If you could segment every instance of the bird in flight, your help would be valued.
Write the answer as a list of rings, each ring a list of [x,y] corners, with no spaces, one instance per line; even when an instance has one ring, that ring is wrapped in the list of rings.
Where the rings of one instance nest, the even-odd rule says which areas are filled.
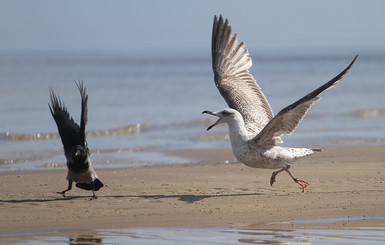
[[[97,197],[94,193],[104,186],[102,182],[98,178],[97,174],[93,168],[89,158],[90,153],[86,139],[85,128],[87,121],[87,115],[88,109],[87,104],[88,100],[88,96],[82,82],[76,83],[81,96],[81,119],[80,126],[73,120],[63,102],[57,97],[51,87],[50,90],[50,94],[51,104],[49,104],[49,108],[55,121],[63,144],[65,156],[67,160],[67,165],[68,171],[67,173],[68,187],[65,191],[57,192],[65,197],[65,193],[71,190],[73,182],[75,182],[77,187],[86,190],[92,190],[93,194],[92,199]]]
[[[232,29],[227,20],[223,20],[222,15],[218,19],[215,15],[212,34],[212,62],[215,84],[224,99],[230,108],[215,112],[207,110],[203,112],[220,118],[213,125],[209,126],[207,130],[221,123],[227,123],[233,152],[237,159],[247,166],[255,168],[280,169],[272,173],[270,180],[271,186],[276,180],[276,175],[285,170],[294,181],[301,186],[303,193],[308,184],[306,181],[294,177],[289,170],[292,163],[299,159],[317,152],[323,151],[320,149],[283,147],[277,144],[282,143],[281,136],[293,133],[314,102],[320,99],[319,94],[325,90],[336,85],[348,71],[359,56],[357,54],[352,61],[342,72],[325,84],[283,109],[275,117],[267,100],[249,70],[253,63],[243,42],[237,43],[237,34],[232,35]]]

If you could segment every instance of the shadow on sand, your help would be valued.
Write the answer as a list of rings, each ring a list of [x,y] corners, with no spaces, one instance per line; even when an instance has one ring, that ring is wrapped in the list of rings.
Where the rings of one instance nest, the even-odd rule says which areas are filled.
[[[187,194],[165,195],[113,195],[97,196],[100,198],[134,198],[157,199],[162,199],[171,198],[176,199],[183,202],[189,203],[193,203],[204,199],[211,198],[231,197],[254,196],[259,195],[263,195],[263,193],[238,193],[236,194],[217,194],[199,195]],[[27,199],[23,199],[15,200],[17,199],[5,200],[0,200],[0,204],[3,203],[39,203],[59,201],[64,201],[80,199],[88,198],[90,196],[66,196],[68,197],[47,198]]]

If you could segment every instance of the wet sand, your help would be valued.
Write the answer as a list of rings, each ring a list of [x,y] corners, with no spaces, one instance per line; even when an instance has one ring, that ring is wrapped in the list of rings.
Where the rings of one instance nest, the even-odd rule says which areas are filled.
[[[67,186],[65,178],[66,170],[33,171],[0,173],[0,233],[62,231],[107,228],[161,226],[229,226],[260,225],[279,222],[336,217],[356,217],[385,216],[385,146],[361,146],[359,147],[324,147],[324,152],[296,162],[292,168],[292,174],[309,182],[306,192],[302,193],[299,185],[293,182],[286,173],[279,174],[273,188],[269,184],[269,179],[273,170],[253,169],[236,162],[230,149],[206,150],[188,150],[168,152],[167,154],[180,155],[191,158],[192,164],[128,168],[122,169],[96,169],[100,178],[107,186],[97,192],[99,199],[90,200],[91,193],[74,187],[68,194],[68,198],[63,198],[55,192],[64,190]]]

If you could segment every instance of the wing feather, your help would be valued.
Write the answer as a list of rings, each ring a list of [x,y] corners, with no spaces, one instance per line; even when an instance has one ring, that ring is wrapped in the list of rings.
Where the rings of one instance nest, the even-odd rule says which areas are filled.
[[[290,105],[280,111],[263,129],[255,138],[250,141],[254,144],[261,145],[266,145],[271,144],[280,143],[280,139],[279,137],[285,134],[292,134],[295,130],[314,102],[321,98],[317,96],[327,89],[334,87],[343,77],[348,71],[357,59],[358,55],[357,54],[352,61],[344,70],[331,80],[307,95]]]
[[[88,101],[88,96],[86,92],[86,90],[81,81],[80,81],[76,83],[76,84],[79,90],[81,97],[81,118],[80,129],[79,133],[81,134],[81,137],[85,139],[85,127],[87,123],[88,118],[87,113],[88,115],[88,105],[87,107]]]
[[[237,34],[232,35],[232,28],[228,24],[228,20],[223,20],[221,15],[218,20],[215,15],[214,20],[212,38],[212,62],[215,84],[228,105],[230,107],[241,113],[244,119],[246,128],[254,128],[259,132],[274,116],[269,104],[256,81],[250,73],[248,69],[252,66],[252,60],[249,56],[248,52],[244,47],[244,43],[237,44]]]
[[[77,85],[81,94],[82,100],[81,126],[76,123],[70,115],[64,103],[60,99],[54,92],[52,88],[50,88],[50,96],[51,104],[49,104],[49,108],[52,115],[57,125],[58,131],[62,141],[64,148],[65,152],[69,152],[69,151],[73,146],[78,145],[86,146],[85,126],[87,122],[87,101],[88,97],[85,89],[82,83],[80,81]]]

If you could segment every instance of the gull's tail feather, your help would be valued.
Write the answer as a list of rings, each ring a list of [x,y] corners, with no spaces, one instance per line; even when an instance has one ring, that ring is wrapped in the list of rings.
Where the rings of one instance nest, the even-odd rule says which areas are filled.
[[[312,151],[315,152],[323,152],[323,149],[319,148],[313,148]]]

